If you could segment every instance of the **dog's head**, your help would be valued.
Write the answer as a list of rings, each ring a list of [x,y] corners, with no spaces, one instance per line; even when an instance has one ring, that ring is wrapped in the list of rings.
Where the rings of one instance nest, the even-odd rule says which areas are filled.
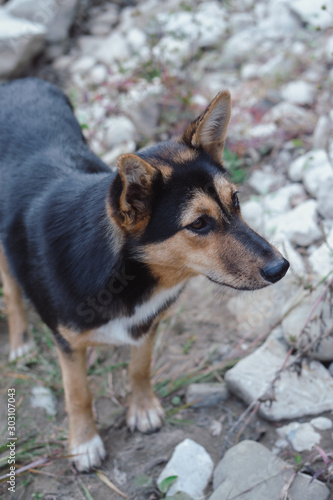
[[[230,116],[230,95],[228,91],[221,91],[204,112],[190,124],[182,136],[135,153],[122,155],[118,161],[118,174],[111,188],[109,203],[109,214],[124,236],[125,240],[134,242],[132,247],[137,257],[146,264],[163,286],[171,286],[198,274],[203,274],[213,281],[239,290],[252,290],[262,288],[281,279],[288,270],[289,264],[278,251],[249,227],[242,218],[236,187],[228,179],[228,175],[222,164],[223,148]]]

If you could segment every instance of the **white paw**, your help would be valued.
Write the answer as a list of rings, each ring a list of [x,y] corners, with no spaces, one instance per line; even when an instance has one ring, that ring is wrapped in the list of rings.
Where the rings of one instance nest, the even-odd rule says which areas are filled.
[[[143,433],[147,433],[154,432],[160,429],[163,423],[164,417],[164,411],[158,399],[154,396],[153,398],[137,400],[132,399],[127,417],[127,424],[131,431],[138,430]]]
[[[21,345],[15,349],[10,352],[9,359],[10,362],[24,356],[35,349],[35,342],[31,341]]]
[[[70,451],[74,463],[78,471],[87,471],[93,468],[100,466],[106,455],[106,453],[103,442],[100,436],[97,433],[92,439],[84,443],[77,446],[72,447]]]

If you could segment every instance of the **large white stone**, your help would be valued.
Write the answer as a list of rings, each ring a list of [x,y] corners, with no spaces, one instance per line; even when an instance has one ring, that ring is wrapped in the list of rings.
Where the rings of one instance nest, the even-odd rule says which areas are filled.
[[[306,105],[313,105],[315,98],[315,90],[314,86],[306,82],[301,80],[297,80],[289,83],[285,85],[282,89],[281,93],[283,98],[287,101],[291,102],[295,104]]]
[[[292,310],[282,322],[282,326],[285,339],[290,345],[294,346],[301,351],[311,343],[311,348],[307,351],[307,355],[315,359],[326,361],[333,361],[333,332],[332,309],[332,297],[329,291],[325,291],[323,284],[318,289],[303,300],[296,308]],[[305,324],[310,312],[317,301],[323,294],[323,297],[317,306],[310,320]],[[289,306],[287,302],[286,308]]]
[[[95,56],[98,61],[108,66],[109,65],[114,62],[122,62],[126,60],[130,57],[131,53],[129,45],[127,39],[122,34],[115,30],[109,37],[105,38],[101,41],[96,49]]]
[[[33,58],[42,49],[46,33],[46,29],[43,25],[14,17],[10,15],[2,8],[0,8],[0,78],[5,78],[19,74],[21,70],[25,68]]]
[[[326,29],[332,27],[333,5],[333,0],[325,0],[325,3],[321,0],[292,0],[286,3],[293,12],[300,16],[301,19],[305,22],[316,28]],[[323,10],[323,4],[325,7]]]
[[[252,174],[248,181],[249,185],[253,188],[259,193],[264,195],[271,191],[273,187],[277,186],[283,182],[283,176],[276,174],[271,166],[267,165],[262,169],[255,170]]]
[[[165,36],[159,43],[154,46],[153,51],[153,55],[164,64],[170,65],[171,67],[180,68],[193,56],[194,52],[194,46],[189,39],[177,39],[171,36]]]
[[[333,129],[333,125],[331,121],[328,116],[323,115],[319,117],[319,118],[313,134],[312,143],[313,149],[327,150],[326,149],[328,145],[329,140],[332,136]]]
[[[271,235],[282,233],[285,234],[286,238],[297,245],[304,246],[309,246],[323,236],[318,226],[317,219],[317,202],[311,199],[302,203],[295,208],[284,214],[276,217],[273,217],[267,221],[267,233]]]
[[[177,445],[170,460],[159,476],[157,483],[159,484],[166,478],[172,476],[178,476],[177,480],[171,487],[168,492],[169,497],[180,491],[188,494],[195,500],[202,500],[204,497],[204,491],[210,479],[214,466],[212,459],[203,446],[202,446],[190,439],[186,439]]]
[[[317,198],[322,187],[329,182],[333,180],[333,169],[330,163],[326,153],[326,162],[323,154],[321,162],[315,157],[310,156],[308,163],[303,170],[303,180],[305,187],[309,193],[313,196]]]
[[[47,33],[46,38],[49,42],[56,43],[63,41],[67,36],[71,25],[73,21],[78,3],[78,0],[11,0],[5,7],[9,13],[18,17],[26,19],[35,24],[35,23],[44,25],[47,29]]]
[[[312,133],[315,127],[317,119],[316,115],[312,112],[290,102],[284,101],[272,107],[263,117],[263,122],[269,123],[274,122],[283,130],[292,134],[305,133]]]
[[[227,451],[215,470],[213,486],[215,491],[209,500],[234,500],[238,499],[251,500],[277,500],[282,497],[282,493],[293,473],[293,467],[277,457],[263,445],[254,441],[244,440]],[[290,497],[294,500],[327,500],[330,493],[326,485],[318,480],[309,482],[309,476],[298,472],[288,491]]]
[[[106,146],[110,148],[114,147],[122,143],[128,142],[133,140],[136,132],[135,127],[130,119],[124,116],[115,116],[108,118],[104,123],[105,129],[105,137],[104,141]]]
[[[329,175],[328,179],[324,180],[319,186],[317,191],[318,209],[319,214],[324,218],[329,219],[333,219],[333,176]]]
[[[105,65],[103,64],[97,64],[92,68],[90,72],[89,71],[88,80],[94,85],[100,85],[105,82],[108,76],[108,71]]]
[[[313,270],[318,276],[318,277],[323,278],[333,271],[333,230],[331,230],[324,243],[313,251],[309,257],[309,262]]]
[[[295,181],[299,181],[303,180],[304,175],[306,171],[310,171],[313,169],[321,168],[324,167],[327,171],[327,166],[329,166],[329,162],[327,154],[325,150],[319,149],[317,150],[312,150],[305,154],[300,156],[293,161],[290,165],[288,173],[291,180]]]
[[[174,12],[164,12],[157,15],[157,20],[163,32],[167,35],[179,40],[186,40],[193,45],[194,51],[201,47],[208,47],[216,45],[221,41],[227,27],[225,20],[225,11],[219,2],[215,1],[208,1],[199,5],[197,8],[190,11],[178,10]]]
[[[262,404],[259,411],[261,415],[269,420],[295,419],[307,415],[316,415],[333,410],[333,380],[328,371],[319,361],[312,360],[308,363],[303,363],[302,370],[300,376],[296,371],[284,369],[275,384],[275,400],[271,404],[267,403]],[[225,378],[229,389],[249,404],[266,393],[270,388],[271,382],[284,363],[288,350],[287,344],[271,335],[264,344],[253,353],[240,361],[230,370],[226,373]],[[290,356],[290,362],[294,361],[294,356]]]

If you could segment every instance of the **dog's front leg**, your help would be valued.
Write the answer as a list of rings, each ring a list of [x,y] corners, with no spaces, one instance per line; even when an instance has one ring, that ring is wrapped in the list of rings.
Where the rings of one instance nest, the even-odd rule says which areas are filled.
[[[80,471],[85,471],[100,466],[106,454],[103,443],[97,431],[93,416],[92,405],[92,399],[88,383],[86,369],[86,348],[76,349],[69,353],[63,351],[59,348],[57,348],[63,379],[65,394],[66,407],[69,418],[69,450],[76,468]]]
[[[141,343],[137,346],[131,346],[131,358],[129,370],[131,390],[130,404],[127,416],[127,423],[132,432],[136,429],[144,433],[148,433],[156,431],[161,427],[164,416],[164,411],[159,401],[153,391],[150,378],[151,374],[151,363],[154,339],[157,327],[156,324]]]

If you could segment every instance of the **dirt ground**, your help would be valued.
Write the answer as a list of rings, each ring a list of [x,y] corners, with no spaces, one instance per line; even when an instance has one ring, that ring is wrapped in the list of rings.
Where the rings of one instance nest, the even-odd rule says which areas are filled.
[[[208,380],[219,381],[224,372],[219,369],[223,360],[238,341],[235,320],[226,307],[226,297],[221,296],[217,288],[205,279],[199,277],[191,283],[160,326],[156,340],[153,370],[153,380],[157,394],[161,397],[167,416],[165,424],[160,432],[149,435],[128,432],[125,422],[126,404],[128,396],[128,382],[126,366],[128,358],[128,349],[105,347],[91,350],[88,361],[90,384],[95,399],[94,403],[100,432],[106,446],[108,456],[102,467],[102,477],[95,472],[78,475],[66,458],[67,417],[65,412],[61,377],[52,343],[51,334],[39,320],[36,314],[29,308],[30,320],[38,351],[25,361],[7,364],[8,350],[7,325],[3,314],[0,323],[0,363],[2,375],[0,382],[0,443],[5,444],[7,428],[6,423],[7,389],[13,386],[16,390],[17,446],[16,451],[19,466],[28,466],[26,471],[17,477],[16,493],[9,493],[5,484],[0,485],[0,497],[17,500],[40,499],[92,500],[117,499],[123,498],[101,480],[106,477],[131,499],[141,500],[161,498],[153,484],[178,443],[189,437],[205,447],[216,465],[219,461],[226,436],[233,424],[245,409],[245,405],[233,396],[217,407],[201,409],[184,408],[186,387],[191,381]],[[258,440],[271,449],[277,437],[275,425],[255,416],[237,439],[249,438]],[[48,416],[42,408],[32,408],[30,401],[32,386],[43,385],[52,389],[57,398],[57,414],[53,417]],[[7,473],[7,451],[2,447],[0,476]],[[299,460],[294,452],[287,450],[284,457],[294,464]],[[332,449],[332,439],[328,432],[325,441],[325,449]],[[222,423],[222,432],[215,436],[216,421]],[[40,467],[32,468],[35,461],[44,458],[45,463]],[[213,488],[209,484],[207,491],[207,499]],[[237,437],[233,437],[228,446],[234,444]]]

